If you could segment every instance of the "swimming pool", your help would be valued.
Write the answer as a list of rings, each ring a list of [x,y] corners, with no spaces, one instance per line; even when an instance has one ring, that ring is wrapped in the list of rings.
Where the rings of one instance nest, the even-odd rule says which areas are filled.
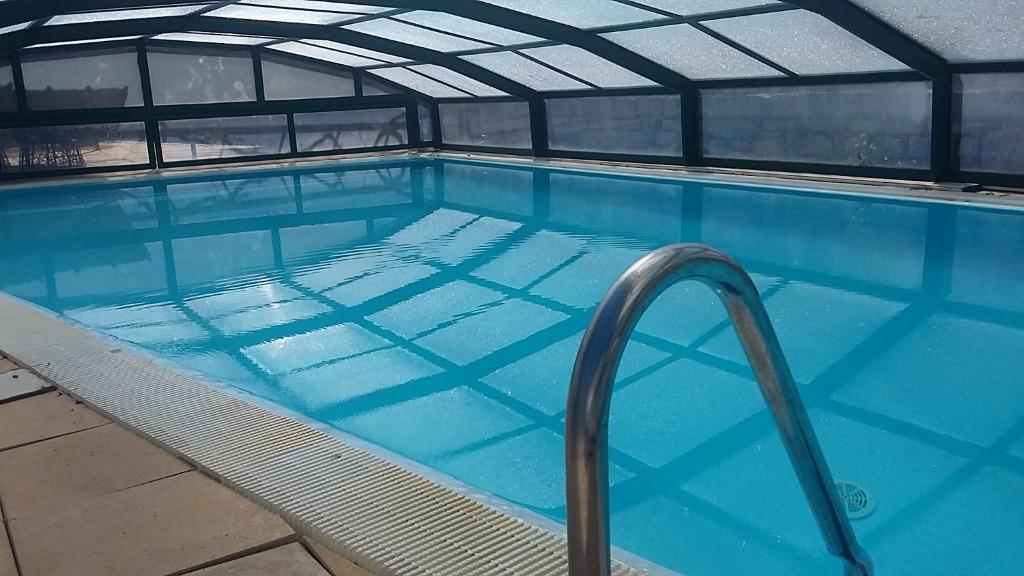
[[[853,525],[880,574],[1011,574],[1021,571],[1017,543],[1024,537],[1024,353],[1024,212],[1011,209],[453,160],[405,159],[268,171],[224,171],[212,176],[142,180],[19,191],[0,195],[0,288],[442,472],[460,481],[554,519],[564,517],[562,415],[575,350],[599,298],[626,267],[653,247],[680,241],[703,241],[730,253],[749,270],[763,295],[836,479],[862,486],[874,507]],[[616,545],[674,570],[695,574],[839,573],[838,562],[827,555],[720,304],[706,288],[695,284],[673,287],[648,311],[625,355],[611,409],[612,529]]]

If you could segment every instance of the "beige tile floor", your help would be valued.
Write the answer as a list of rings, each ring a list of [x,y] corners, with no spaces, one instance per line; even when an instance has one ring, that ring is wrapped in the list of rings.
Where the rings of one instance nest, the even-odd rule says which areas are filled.
[[[0,402],[0,529],[0,576],[173,576],[189,574],[208,576],[371,576],[368,572],[311,541],[299,537],[283,520],[197,471],[192,466],[55,390],[16,400]],[[0,374],[19,368],[0,356]]]

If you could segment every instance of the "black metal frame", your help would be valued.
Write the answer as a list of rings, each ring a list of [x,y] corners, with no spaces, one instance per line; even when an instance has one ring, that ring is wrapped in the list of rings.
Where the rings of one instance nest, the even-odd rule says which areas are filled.
[[[1006,186],[1024,187],[1024,175],[960,171],[957,165],[959,104],[953,86],[957,74],[989,72],[1024,72],[1024,61],[1003,62],[952,63],[848,0],[801,0],[683,17],[645,6],[663,19],[585,30],[475,0],[345,0],[349,3],[383,6],[394,9],[358,19],[367,21],[418,8],[441,11],[535,36],[543,40],[509,48],[481,40],[488,48],[452,53],[444,53],[335,26],[237,20],[192,16],[154,18],[132,22],[131,33],[147,35],[183,31],[247,34],[284,39],[329,39],[414,60],[440,65],[496,88],[530,105],[533,149],[526,151],[444,144],[436,99],[412,92],[414,98],[430,103],[435,128],[434,141],[427,143],[413,137],[419,130],[414,111],[409,114],[410,147],[429,143],[445,149],[638,162],[650,162],[763,170],[816,172],[887,178],[896,177],[938,181],[956,179]],[[932,83],[931,166],[927,171],[769,161],[704,158],[702,151],[700,96],[701,89],[916,81],[927,80]],[[725,37],[720,40],[783,73],[780,77],[724,80],[693,80],[609,41],[600,33],[678,23],[706,30],[702,22],[739,16],[800,9],[814,11],[908,66],[908,71],[801,76]],[[667,92],[682,96],[683,147],[681,157],[655,157],[552,151],[547,144],[546,98],[626,95]],[[562,92],[539,92],[458,57],[463,54],[559,44],[578,46],[659,84],[660,88],[587,90]],[[111,37],[125,32],[123,21],[43,26],[36,25],[0,37],[0,55],[10,51],[19,101],[19,122],[38,117],[27,110],[17,51],[31,44]],[[64,0],[7,0],[0,15],[0,27],[43,19],[69,10]],[[191,3],[195,0],[78,0],[75,12]],[[349,69],[356,82],[356,99],[361,99],[363,70]],[[84,118],[95,112],[62,111],[56,116]],[[147,40],[138,41],[142,70]],[[258,47],[251,49],[256,69],[263,49]],[[245,115],[243,105],[233,104],[233,115]],[[12,115],[0,115],[0,125],[6,125]],[[154,143],[154,157],[159,157],[159,141]],[[503,98],[479,97],[474,103]],[[156,121],[146,114],[147,127]],[[627,0],[612,0],[634,6],[638,5]],[[376,76],[373,81],[389,84]]]

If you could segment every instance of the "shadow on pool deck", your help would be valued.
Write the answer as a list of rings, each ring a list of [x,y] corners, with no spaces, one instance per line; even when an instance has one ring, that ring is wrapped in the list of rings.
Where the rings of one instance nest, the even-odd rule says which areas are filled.
[[[61,393],[36,375],[0,355],[0,514],[4,523],[0,535],[0,576],[172,576],[189,574],[211,576],[370,576],[366,571],[314,543],[298,536],[283,520],[202,474],[190,465]]]

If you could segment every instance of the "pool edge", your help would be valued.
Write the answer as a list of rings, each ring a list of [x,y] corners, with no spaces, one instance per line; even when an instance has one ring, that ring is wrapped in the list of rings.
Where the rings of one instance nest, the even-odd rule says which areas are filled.
[[[335,552],[381,576],[419,574],[460,576],[480,573],[518,575],[566,573],[565,542],[561,536],[480,501],[300,421],[273,412],[255,402],[182,373],[13,297],[0,291],[0,348],[75,398],[142,435],[246,497],[282,516],[298,533],[313,538]],[[615,576],[633,576],[649,572],[619,563],[613,569]]]

